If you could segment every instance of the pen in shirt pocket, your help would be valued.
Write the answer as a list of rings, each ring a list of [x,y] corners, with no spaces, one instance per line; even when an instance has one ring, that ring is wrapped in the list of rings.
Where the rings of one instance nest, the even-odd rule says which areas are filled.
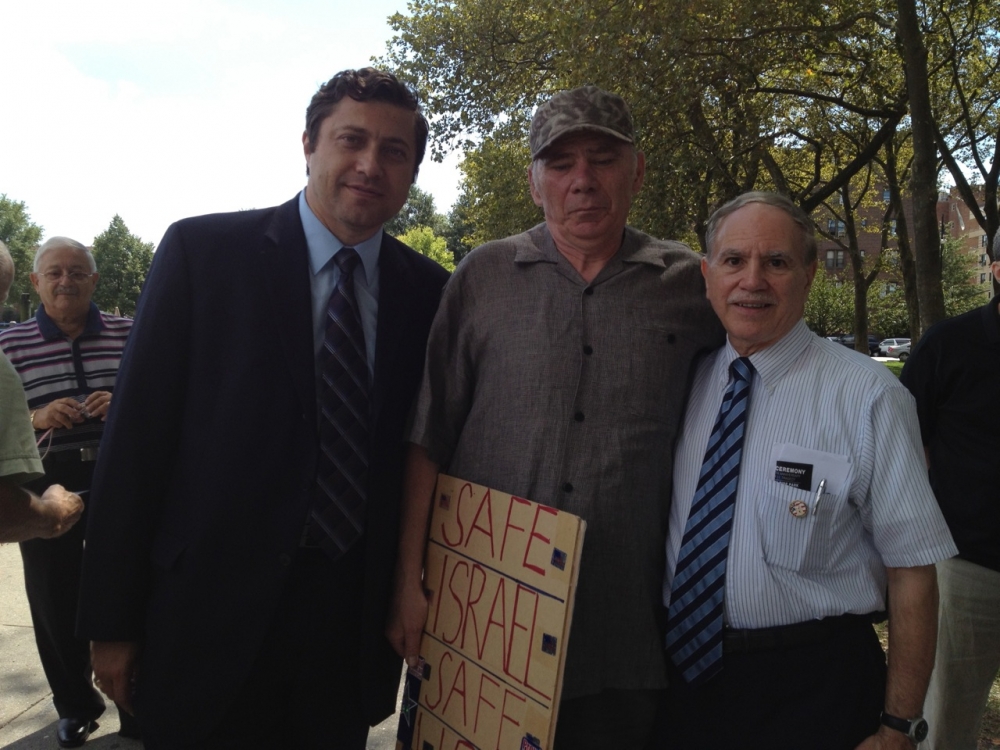
[[[817,514],[819,509],[820,503],[823,496],[826,484],[826,480],[825,478],[820,481],[814,502],[813,514]]]

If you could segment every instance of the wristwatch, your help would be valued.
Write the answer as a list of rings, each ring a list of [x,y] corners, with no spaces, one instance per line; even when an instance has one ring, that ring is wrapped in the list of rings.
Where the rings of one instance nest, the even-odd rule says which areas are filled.
[[[928,731],[928,722],[920,716],[913,719],[903,719],[892,715],[883,711],[880,718],[881,724],[905,734],[909,739],[915,743],[920,743],[927,737]]]

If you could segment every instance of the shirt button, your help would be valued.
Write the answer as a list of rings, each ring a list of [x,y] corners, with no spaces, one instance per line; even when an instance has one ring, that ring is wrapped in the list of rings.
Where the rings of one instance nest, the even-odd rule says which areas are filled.
[[[593,347],[589,345],[585,345],[583,348],[583,351],[585,355],[592,355],[593,351]]]
[[[564,492],[569,493],[573,491],[573,486],[571,483],[567,482],[563,485],[563,488],[562,488]]]
[[[286,567],[291,564],[291,556],[286,553],[281,553],[278,557],[278,561],[281,565]]]
[[[584,290],[584,294],[589,296],[593,295],[594,292],[592,287],[588,287]]]
[[[580,422],[584,421],[584,414],[581,412],[576,412],[574,416],[575,421]]]

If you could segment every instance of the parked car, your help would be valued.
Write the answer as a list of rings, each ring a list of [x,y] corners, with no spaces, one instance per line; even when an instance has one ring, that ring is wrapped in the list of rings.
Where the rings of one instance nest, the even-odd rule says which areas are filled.
[[[910,343],[910,338],[891,338],[883,340],[879,344],[879,354],[882,356],[889,356],[888,351],[889,347],[895,346],[899,346]]]
[[[898,345],[887,347],[887,356],[896,358],[904,362],[908,357],[910,353],[910,341],[905,341],[907,342]]]
[[[879,350],[879,343],[880,339],[874,335],[870,334],[868,336],[868,352],[870,356],[874,356]],[[848,334],[840,337],[839,342],[848,348],[855,349],[855,334]]]

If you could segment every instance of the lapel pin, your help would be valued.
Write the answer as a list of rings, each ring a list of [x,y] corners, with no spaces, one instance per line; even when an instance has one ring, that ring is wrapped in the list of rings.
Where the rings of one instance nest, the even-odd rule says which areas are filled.
[[[803,500],[793,500],[789,505],[789,512],[796,518],[804,518],[808,513],[808,506]]]

